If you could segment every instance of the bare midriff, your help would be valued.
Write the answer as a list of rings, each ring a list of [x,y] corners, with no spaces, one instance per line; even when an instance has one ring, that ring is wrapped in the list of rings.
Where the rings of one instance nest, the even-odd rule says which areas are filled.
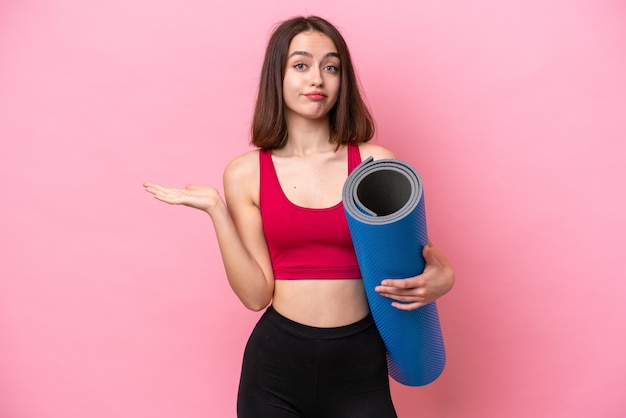
[[[275,280],[273,305],[278,313],[296,322],[306,325],[317,327],[337,327],[351,324],[364,318],[370,312],[362,280],[358,279],[342,279],[338,280],[318,279],[310,280]]]

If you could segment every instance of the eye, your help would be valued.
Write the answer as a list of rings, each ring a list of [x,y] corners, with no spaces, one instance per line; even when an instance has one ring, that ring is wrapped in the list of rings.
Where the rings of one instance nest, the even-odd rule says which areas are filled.
[[[339,67],[334,65],[328,65],[324,67],[324,70],[330,73],[338,73],[339,71]]]
[[[292,66],[296,70],[300,71],[305,70],[307,66],[304,64],[302,63],[298,63]]]

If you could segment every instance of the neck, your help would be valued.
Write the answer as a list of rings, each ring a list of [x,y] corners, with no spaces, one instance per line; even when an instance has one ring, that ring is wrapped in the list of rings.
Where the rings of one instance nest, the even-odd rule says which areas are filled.
[[[330,129],[328,117],[317,119],[309,119],[298,117],[287,117],[288,140],[284,149],[286,152],[300,155],[306,155],[319,152],[334,150],[334,146],[329,142],[330,134]]]

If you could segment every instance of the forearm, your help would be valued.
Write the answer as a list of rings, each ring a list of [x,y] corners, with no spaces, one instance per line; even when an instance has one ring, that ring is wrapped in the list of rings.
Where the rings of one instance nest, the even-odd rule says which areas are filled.
[[[267,306],[271,300],[273,292],[273,278],[268,276],[245,246],[229,212],[225,204],[221,201],[209,213],[212,219],[228,281],[232,289],[245,306],[249,309],[257,311]]]

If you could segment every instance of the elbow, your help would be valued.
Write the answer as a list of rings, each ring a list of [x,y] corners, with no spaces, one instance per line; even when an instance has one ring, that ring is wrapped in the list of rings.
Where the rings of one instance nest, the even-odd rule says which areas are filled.
[[[269,301],[268,303],[262,303],[246,302],[244,301],[243,303],[246,308],[252,311],[257,312],[261,311],[269,305]]]
[[[234,292],[245,307],[250,310],[257,312],[262,310],[268,306],[272,301],[274,288],[273,287],[273,283],[269,283],[262,281],[260,281],[253,285],[239,282],[229,277],[229,281]]]
[[[269,305],[271,301],[271,297],[257,297],[255,298],[246,298],[248,299],[241,298],[241,301],[246,308],[252,311],[256,312],[260,311],[264,309]]]

